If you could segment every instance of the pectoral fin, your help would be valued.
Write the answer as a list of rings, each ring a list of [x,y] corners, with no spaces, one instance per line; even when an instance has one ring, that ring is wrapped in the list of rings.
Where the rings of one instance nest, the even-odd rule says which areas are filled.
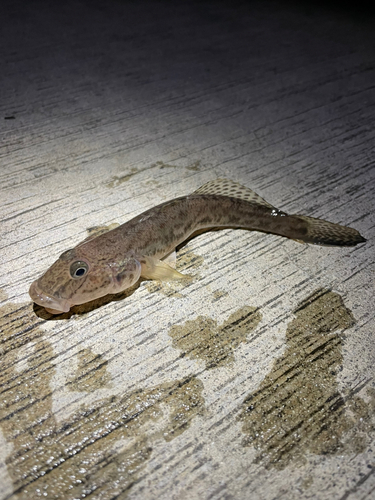
[[[150,279],[166,281],[171,281],[185,279],[190,279],[191,277],[180,273],[174,269],[166,263],[160,260],[153,257],[145,256],[140,257],[141,267],[141,276],[145,278]]]
[[[176,268],[176,250],[172,251],[172,252],[161,259],[163,262],[167,264],[174,269]]]

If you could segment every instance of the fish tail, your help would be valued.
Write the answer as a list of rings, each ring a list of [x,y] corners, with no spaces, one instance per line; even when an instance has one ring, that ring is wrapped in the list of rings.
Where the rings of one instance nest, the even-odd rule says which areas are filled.
[[[301,240],[306,243],[321,245],[342,246],[353,246],[367,241],[356,229],[344,226],[321,219],[299,215],[291,215],[290,218],[303,222],[297,225],[300,227],[299,234],[294,235],[292,239]]]
[[[344,246],[353,246],[366,241],[357,230],[324,220],[306,216],[298,215],[289,215],[279,210],[262,198],[252,190],[228,179],[219,178],[208,182],[195,191],[193,194],[212,195],[224,196],[239,199],[251,204],[252,208],[255,205],[261,206],[267,210],[267,214],[273,214],[269,217],[261,218],[261,223],[254,224],[253,214],[247,224],[237,224],[250,229],[254,229],[284,236],[302,243],[307,243],[321,245]]]

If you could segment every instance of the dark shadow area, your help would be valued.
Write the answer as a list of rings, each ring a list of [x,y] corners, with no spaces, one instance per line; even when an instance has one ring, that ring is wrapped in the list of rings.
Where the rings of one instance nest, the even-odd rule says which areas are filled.
[[[121,293],[115,294],[109,294],[100,298],[90,301],[84,304],[73,306],[69,312],[56,315],[47,312],[45,308],[34,303],[33,306],[34,313],[39,317],[47,321],[54,320],[65,320],[70,318],[75,315],[84,315],[102,307],[112,302],[115,302],[123,300],[131,296],[139,287],[141,282],[146,280],[139,280],[136,284]]]

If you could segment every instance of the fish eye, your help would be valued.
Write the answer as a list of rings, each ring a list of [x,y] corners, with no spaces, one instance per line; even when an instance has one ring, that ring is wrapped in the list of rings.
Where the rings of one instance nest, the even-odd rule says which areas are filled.
[[[87,263],[83,261],[76,261],[71,264],[70,269],[70,274],[72,278],[77,279],[81,278],[87,273],[89,268]]]

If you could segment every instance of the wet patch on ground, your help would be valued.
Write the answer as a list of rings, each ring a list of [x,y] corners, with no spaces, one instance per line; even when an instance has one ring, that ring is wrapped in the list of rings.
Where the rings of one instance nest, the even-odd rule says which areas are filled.
[[[180,287],[182,286],[182,282],[179,283],[154,281],[149,281],[145,283],[145,286],[150,293],[160,293],[168,297],[183,298],[184,296],[179,290],[178,285]]]
[[[204,361],[208,369],[226,365],[234,362],[234,354],[235,350],[242,342],[246,342],[247,335],[256,328],[261,320],[262,316],[258,309],[254,307],[246,306],[239,309],[228,318],[222,325],[218,325],[216,321],[206,316],[199,316],[194,320],[185,322],[183,325],[172,326],[169,333],[173,340],[172,344],[174,348],[181,350],[181,357],[187,356],[192,359],[198,359]]]
[[[152,454],[152,448],[157,440],[170,441],[187,429],[195,417],[204,413],[203,383],[194,376],[163,384],[149,389],[137,390],[122,396],[111,396],[84,406],[65,420],[57,422],[52,410],[52,396],[51,381],[55,373],[56,355],[50,343],[43,338],[43,331],[37,327],[38,318],[33,314],[31,306],[8,304],[2,311],[1,341],[3,346],[1,381],[0,427],[4,438],[10,444],[6,462],[8,474],[12,481],[14,498],[22,499],[37,498],[83,498],[93,493],[97,499],[113,498],[119,495],[124,498]],[[108,382],[106,362],[89,350],[81,351],[78,372],[84,372],[81,381],[85,390]],[[102,374],[99,378],[90,379],[86,367],[91,364]]]
[[[201,161],[199,160],[190,165],[185,168],[192,171],[200,171],[201,163]]]
[[[177,270],[183,273],[188,273],[197,269],[202,265],[204,261],[203,257],[194,253],[189,246],[185,246],[178,251],[177,258]]]
[[[178,169],[182,167],[179,167],[181,166],[164,163],[163,161],[158,161],[150,166],[155,167],[157,167],[161,169],[170,168],[174,168]],[[186,167],[185,168],[192,171],[200,171],[201,161],[199,160]]]
[[[228,291],[222,290],[217,290],[212,293],[213,297],[213,302],[215,302],[219,300],[223,297],[228,295],[229,294]]]
[[[37,327],[44,322],[33,313],[33,302],[17,304],[11,303],[7,303],[0,308],[0,355],[4,355],[28,343],[38,341],[45,333]],[[6,359],[2,357],[2,372],[0,376],[4,377],[4,368],[6,368]]]
[[[90,349],[84,349],[78,353],[78,366],[76,371],[72,378],[67,382],[67,388],[71,391],[88,392],[92,392],[98,389],[112,386],[110,383],[111,377],[107,370],[108,361],[104,359],[102,355],[96,354]]]
[[[165,163],[162,161],[157,161],[150,166],[153,167],[157,167],[161,169],[170,168],[178,168],[178,166],[176,165],[169,164]]]
[[[363,388],[366,382],[344,394],[340,393],[337,381],[337,374],[342,368],[343,359],[342,352],[343,341],[340,331],[355,325],[355,320],[351,312],[344,304],[340,295],[329,290],[319,290],[300,304],[294,313],[296,317],[288,325],[286,335],[286,349],[282,357],[276,360],[271,371],[265,378],[257,390],[247,396],[243,403],[239,418],[242,423],[242,431],[246,435],[243,445],[254,447],[257,451],[256,462],[260,462],[267,466],[282,469],[291,463],[304,463],[306,453],[325,454],[359,453],[364,450],[367,434],[374,429],[372,418],[375,408],[375,393],[367,389],[368,403],[355,394]]]
[[[105,185],[110,188],[113,188],[118,186],[125,182],[129,181],[138,171],[138,169],[132,167],[128,173],[121,176],[113,176],[110,182],[109,182]]]

